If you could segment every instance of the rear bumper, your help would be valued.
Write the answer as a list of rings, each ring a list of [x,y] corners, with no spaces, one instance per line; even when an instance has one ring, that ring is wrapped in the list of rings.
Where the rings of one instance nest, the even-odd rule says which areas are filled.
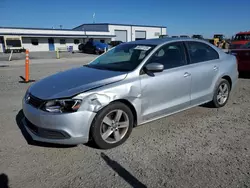
[[[235,89],[238,82],[239,74],[238,70],[237,70],[233,72],[235,73],[233,75],[232,73],[231,80],[232,78],[232,82],[231,91],[233,91]]]

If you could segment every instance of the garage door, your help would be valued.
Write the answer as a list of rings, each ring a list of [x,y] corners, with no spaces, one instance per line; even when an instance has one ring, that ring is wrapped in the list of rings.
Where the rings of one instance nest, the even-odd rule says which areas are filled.
[[[115,36],[116,34],[115,40],[118,41],[127,42],[127,31],[125,30],[115,30]]]
[[[146,31],[135,31],[135,40],[142,40],[146,39]]]

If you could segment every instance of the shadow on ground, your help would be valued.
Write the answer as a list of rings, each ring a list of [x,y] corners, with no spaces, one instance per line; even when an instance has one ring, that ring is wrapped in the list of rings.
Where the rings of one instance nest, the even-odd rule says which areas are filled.
[[[109,166],[122,178],[129,184],[134,188],[146,188],[146,185],[145,185],[136,178],[129,172],[118,163],[115,161],[111,159],[106,155],[103,153],[101,153],[101,156],[108,166]]]
[[[21,109],[16,116],[16,123],[20,130],[22,134],[26,140],[29,145],[44,147],[55,148],[71,148],[76,146],[74,145],[67,145],[53,144],[40,142],[34,141],[25,128],[22,122],[22,121],[24,117],[23,111]]]
[[[208,108],[214,108],[214,106],[210,103],[206,103],[198,106],[201,106],[199,107]]]
[[[8,176],[5,174],[0,174],[0,187],[3,188],[9,188],[8,182],[9,184]]]
[[[239,74],[239,78],[246,79],[250,79],[250,72],[242,72]]]

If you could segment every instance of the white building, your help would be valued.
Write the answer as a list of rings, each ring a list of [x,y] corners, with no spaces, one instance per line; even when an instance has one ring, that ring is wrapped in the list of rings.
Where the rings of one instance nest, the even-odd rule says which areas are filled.
[[[32,28],[4,27],[0,27],[0,52],[4,52],[6,48],[4,41],[4,36],[22,36],[22,44],[25,49],[29,49],[31,51],[54,51],[58,48],[66,48],[70,46],[73,47],[73,50],[78,50],[78,45],[81,43],[86,42],[89,38],[93,38],[95,40],[101,40],[107,42],[117,40],[125,42],[144,39],[157,38],[161,35],[167,35],[166,27],[160,26],[131,25],[117,24],[100,23],[96,24],[84,24],[72,29],[54,29]]]
[[[161,35],[166,35],[167,31],[166,27],[162,26],[157,26],[137,25],[116,24],[102,23],[96,23],[92,24],[83,24],[77,27],[73,28],[73,30],[78,31],[84,31],[88,32],[92,31],[105,32],[109,32],[111,36],[112,35],[116,35],[110,40],[117,40],[125,42],[129,42],[130,41],[146,39],[157,38]]]

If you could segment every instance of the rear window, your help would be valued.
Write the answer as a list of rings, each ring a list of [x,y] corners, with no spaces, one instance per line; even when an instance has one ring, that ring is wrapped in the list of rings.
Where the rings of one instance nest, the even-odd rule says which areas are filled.
[[[212,60],[219,59],[219,54],[213,48],[208,45],[204,43],[198,42],[187,42],[188,46],[188,50],[190,55],[191,63],[196,63],[208,61]]]

